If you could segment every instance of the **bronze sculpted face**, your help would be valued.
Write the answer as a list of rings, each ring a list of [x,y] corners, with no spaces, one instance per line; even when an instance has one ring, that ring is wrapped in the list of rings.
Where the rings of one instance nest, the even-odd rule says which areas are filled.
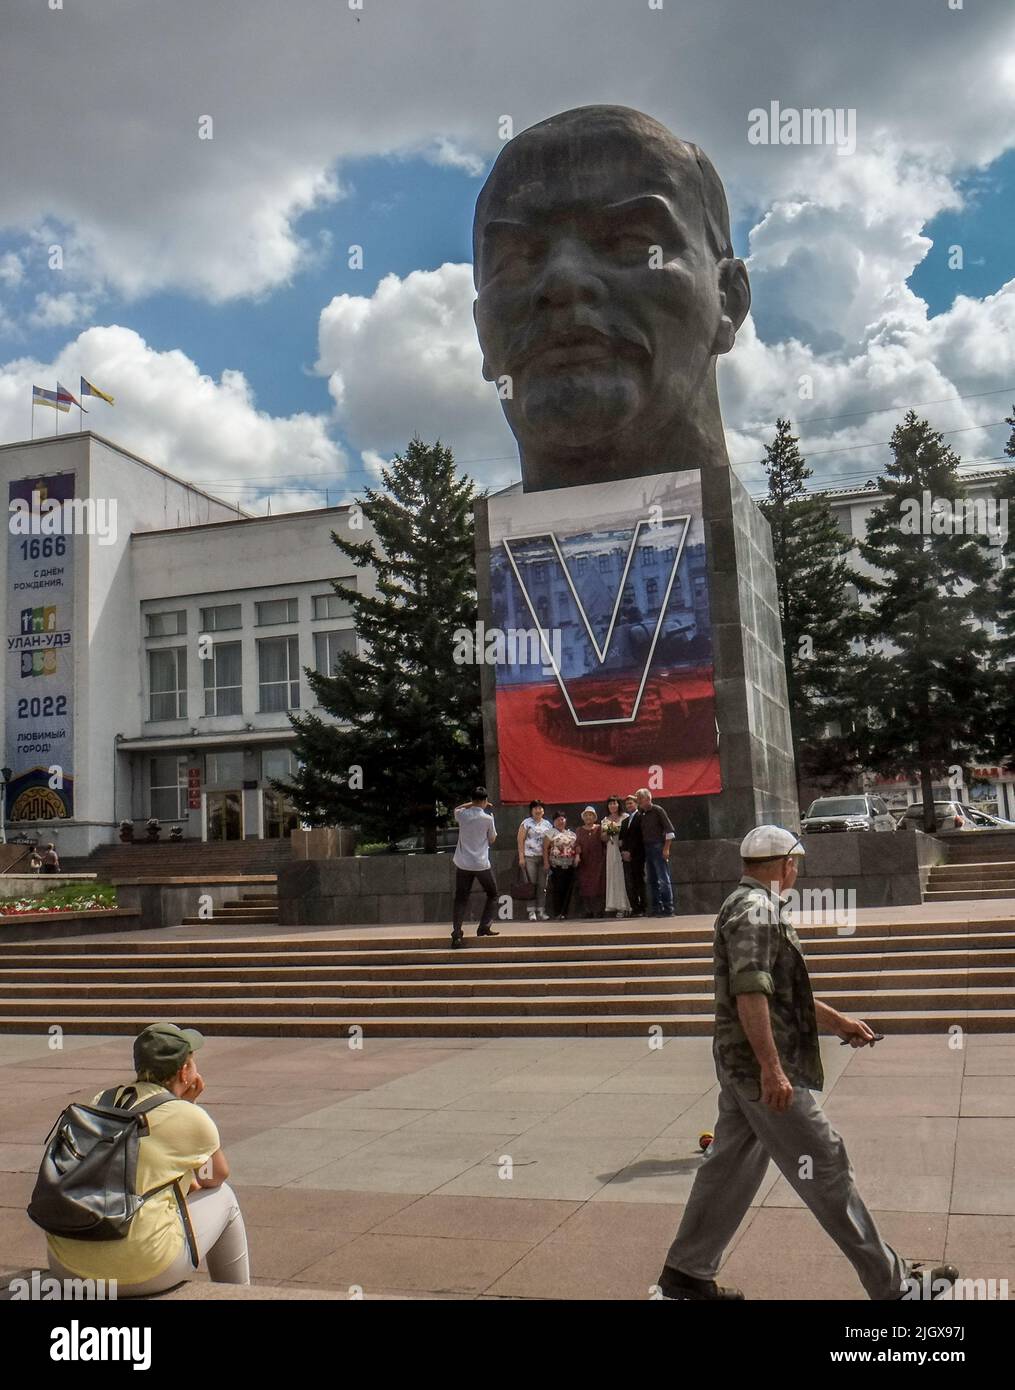
[[[715,356],[729,350],[750,303],[745,266],[731,254],[725,196],[706,157],[647,116],[620,107],[590,107],[564,113],[527,130],[504,147],[479,197],[474,224],[475,316],[487,380],[510,383],[501,393],[507,420],[518,441],[526,491],[727,463],[715,381]]]

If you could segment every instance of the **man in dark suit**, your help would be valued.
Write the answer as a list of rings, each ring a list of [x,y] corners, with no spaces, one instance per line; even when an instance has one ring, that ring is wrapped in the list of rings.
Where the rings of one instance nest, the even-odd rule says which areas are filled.
[[[631,916],[646,916],[645,881],[645,853],[642,835],[641,815],[634,795],[625,797],[626,816],[619,831],[619,840],[622,859],[624,863],[625,885],[631,908]]]

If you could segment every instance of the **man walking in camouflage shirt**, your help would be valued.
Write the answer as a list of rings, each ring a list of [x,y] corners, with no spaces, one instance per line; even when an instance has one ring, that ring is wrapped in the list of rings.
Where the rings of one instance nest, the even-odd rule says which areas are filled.
[[[743,1299],[740,1290],[718,1287],[714,1280],[725,1250],[744,1217],[773,1161],[852,1264],[871,1300],[929,1297],[954,1281],[959,1272],[949,1265],[919,1274],[883,1241],[853,1182],[853,1173],[842,1139],[832,1128],[812,1093],[824,1085],[818,1038],[819,1026],[857,1048],[876,1041],[871,1028],[814,999],[796,931],[787,918],[788,894],[796,881],[798,861],[804,852],[797,837],[779,826],[762,826],[748,833],[741,846],[744,875],[719,912],[714,935],[715,1025],[713,1052],[720,1089],[714,1139],[698,1173],[659,1281],[663,1297],[681,1300]]]

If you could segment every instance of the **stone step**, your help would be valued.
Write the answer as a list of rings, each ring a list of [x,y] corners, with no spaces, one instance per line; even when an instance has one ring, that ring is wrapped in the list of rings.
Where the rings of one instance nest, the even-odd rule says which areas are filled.
[[[399,965],[386,962],[350,965],[287,963],[284,956],[269,966],[236,966],[231,960],[216,968],[183,964],[166,970],[148,965],[81,967],[69,971],[66,965],[45,964],[8,968],[0,962],[0,980],[5,984],[37,984],[42,987],[69,983],[69,976],[84,987],[93,984],[147,985],[165,981],[194,985],[209,983],[285,984],[296,974],[305,981],[398,983],[428,981],[446,976],[450,966],[447,960],[418,965]],[[712,966],[712,953],[673,958],[627,958],[600,960],[573,957],[561,960],[490,961],[462,952],[454,960],[454,979],[480,980],[580,978],[643,978],[683,973],[710,973]],[[932,953],[913,951],[808,954],[809,972],[823,980],[832,972],[871,972],[925,969],[929,973],[965,971],[970,968],[1006,967],[1015,971],[1015,947],[974,951],[943,949]]]
[[[469,1016],[409,1017],[370,1020],[365,1037],[472,1037],[645,1036],[646,1027],[658,1026],[664,1036],[709,1036],[712,1031],[711,1014],[676,1014],[667,1012],[655,1020],[636,1014],[588,1015]],[[940,1033],[957,1024],[967,1033],[1015,1033],[1015,1009],[897,1010],[883,1007],[863,1013],[871,1027],[888,1035],[883,1046],[890,1049],[890,1034]],[[208,1036],[295,1037],[332,1037],[348,1040],[351,1028],[364,1026],[362,1018],[341,1021],[288,1015],[270,1018],[204,1013],[187,1016],[187,1023]],[[92,1035],[132,1035],[147,1018],[116,1018],[76,1015],[63,1017],[59,1021],[69,1032]],[[47,1012],[34,1015],[0,1014],[0,1033],[36,1033],[46,1036],[55,1019]]]
[[[961,901],[988,901],[1015,898],[1015,882],[1010,886],[997,887],[993,885],[970,888],[949,887],[945,888],[929,887],[924,891],[924,899],[928,902]]]
[[[175,953],[237,955],[260,952],[368,952],[389,955],[402,951],[437,951],[447,939],[441,935],[406,934],[402,936],[345,933],[322,941],[321,936],[288,934],[267,940],[238,938],[210,940],[205,935],[171,942]],[[653,929],[552,932],[527,932],[511,924],[500,923],[498,937],[482,942],[483,951],[527,949],[540,952],[563,949],[625,949],[645,946],[668,949],[680,946],[711,945],[714,933],[711,924]],[[1015,915],[974,922],[931,919],[857,923],[854,929],[833,924],[803,924],[797,930],[807,948],[848,943],[853,950],[862,942],[921,937],[929,939],[960,936],[965,939],[977,934],[1015,937]],[[66,957],[93,952],[96,944],[73,938],[17,944],[17,950],[57,953]],[[103,943],[104,954],[145,955],[161,948],[158,936],[153,933],[141,939],[118,939]],[[471,923],[466,925],[470,947],[477,948]],[[0,937],[0,960],[6,954]]]
[[[486,995],[397,998],[358,998],[343,1011],[352,1023],[378,1017],[430,1016],[454,1013],[462,1016],[554,1014],[609,1014],[618,1012],[649,1017],[712,1012],[712,994],[674,993],[595,995],[586,994],[525,996],[510,999]],[[190,1020],[206,1009],[219,1017],[252,1016],[269,1020],[294,1013],[301,1017],[333,1019],[342,1000],[332,1001],[305,996],[280,999],[269,997],[206,1000],[202,997],[181,997],[154,989],[138,1000],[73,999],[66,1001],[50,998],[45,1003],[52,1022],[64,1022],[67,1016],[136,1020],[170,1008]],[[824,1002],[852,1014],[878,1008],[899,1011],[920,1011],[951,1003],[956,1011],[1015,1008],[1015,992],[1001,988],[962,988],[954,989],[870,989],[822,990]],[[40,1010],[40,1001],[4,998],[3,1010],[6,1017],[35,1016]]]
[[[422,966],[481,957],[484,963],[523,962],[606,961],[624,959],[660,960],[711,957],[712,934],[678,940],[662,938],[597,945],[561,938],[562,945],[539,944],[535,938],[508,938],[521,944],[502,944],[500,938],[479,942],[470,934],[465,951],[452,952],[444,937],[417,938],[415,946],[405,947],[403,938],[391,938],[382,950],[375,941],[336,939],[326,942],[283,937],[255,944],[243,939],[213,941],[203,938],[155,946],[156,937],[127,941],[112,939],[100,943],[68,939],[0,944],[0,969],[45,966],[67,970],[124,967],[172,970],[194,966],[197,961],[206,968],[349,966]],[[907,933],[867,937],[830,935],[805,939],[804,948],[809,961],[833,953],[880,953],[1002,949],[1015,946],[1013,925],[1002,921],[1000,930],[973,927],[925,936]]]
[[[939,864],[931,866],[929,876],[933,879],[960,879],[969,877],[998,878],[1015,878],[1015,861],[1010,862],[986,863],[971,862],[960,864]]]
[[[275,907],[234,908],[227,906],[213,908],[212,916],[205,918],[198,916],[188,916],[183,918],[180,924],[185,926],[206,927],[214,923],[228,923],[253,925],[277,923],[279,910]]]
[[[644,977],[489,979],[464,978],[393,981],[336,982],[332,980],[280,982],[209,981],[196,986],[193,981],[152,980],[140,998],[222,1001],[295,999],[370,1000],[382,998],[405,1002],[409,1000],[469,997],[592,996],[614,997],[632,993],[649,994],[711,993],[713,982],[712,972]],[[889,970],[832,972],[819,976],[822,995],[833,991],[858,992],[870,991],[1015,990],[1015,968],[986,968]],[[75,1001],[136,1002],[139,994],[137,984],[105,980],[56,984],[3,982],[6,999],[19,1003],[41,998],[64,1004]]]

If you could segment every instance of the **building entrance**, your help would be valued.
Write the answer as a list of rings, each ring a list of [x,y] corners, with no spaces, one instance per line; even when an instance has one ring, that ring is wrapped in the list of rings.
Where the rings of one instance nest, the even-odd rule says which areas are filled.
[[[242,840],[244,831],[243,822],[243,796],[241,790],[216,790],[206,792],[206,839],[210,841]]]

